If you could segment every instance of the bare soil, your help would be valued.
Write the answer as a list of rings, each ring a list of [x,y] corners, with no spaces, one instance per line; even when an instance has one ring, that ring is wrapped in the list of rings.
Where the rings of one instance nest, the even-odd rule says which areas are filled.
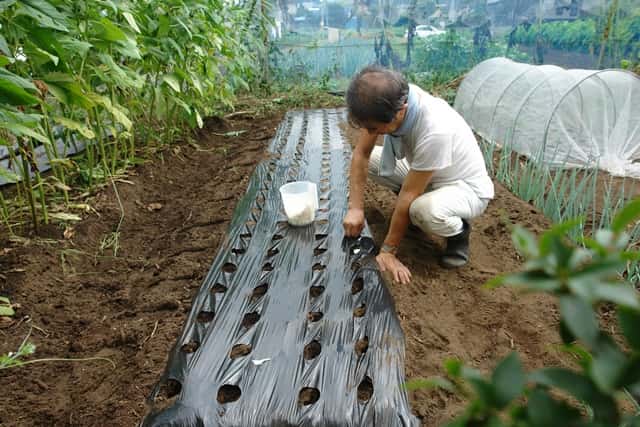
[[[236,202],[243,192],[254,167],[265,155],[265,149],[282,116],[278,114],[257,120],[239,115],[232,120],[210,122],[195,145],[179,144],[166,149],[160,159],[137,168],[116,184],[125,214],[119,236],[117,257],[112,248],[100,249],[120,220],[120,210],[112,187],[106,187],[89,202],[94,210],[71,227],[50,226],[34,237],[0,241],[0,293],[20,305],[14,321],[0,321],[0,354],[15,350],[30,331],[37,358],[77,358],[100,357],[110,359],[116,367],[103,360],[41,363],[0,372],[0,426],[134,426],[146,411],[145,400],[161,373],[199,285],[224,237]],[[541,214],[496,183],[497,196],[484,215],[473,223],[471,264],[456,271],[442,270],[435,261],[443,243],[415,233],[405,239],[399,255],[415,275],[409,286],[390,286],[406,336],[406,372],[408,379],[441,374],[444,360],[455,356],[482,370],[489,370],[504,354],[518,349],[527,368],[548,363],[561,363],[555,348],[558,315],[551,299],[542,296],[517,294],[507,289],[485,290],[480,285],[499,273],[517,270],[521,263],[511,244],[507,223],[520,223],[537,233],[549,224]],[[464,403],[444,391],[418,391],[411,394],[412,408],[426,426],[440,425],[462,409]],[[378,242],[383,239],[396,196],[382,188],[371,184],[367,196],[367,219]],[[232,130],[247,130],[235,137],[222,136]]]

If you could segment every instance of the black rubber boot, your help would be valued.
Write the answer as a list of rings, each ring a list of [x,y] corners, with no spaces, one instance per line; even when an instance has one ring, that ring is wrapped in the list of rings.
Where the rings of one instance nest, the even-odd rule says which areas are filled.
[[[440,261],[441,265],[446,268],[458,268],[467,264],[469,257],[469,237],[471,230],[471,226],[467,221],[463,219],[463,231],[455,236],[448,237],[445,251]]]

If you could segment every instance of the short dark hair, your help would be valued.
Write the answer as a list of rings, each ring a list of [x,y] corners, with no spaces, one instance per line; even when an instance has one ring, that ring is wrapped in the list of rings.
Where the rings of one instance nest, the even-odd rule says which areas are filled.
[[[399,73],[377,65],[370,65],[359,71],[354,77],[350,83],[346,93],[346,101],[348,109],[348,119],[351,126],[358,128],[363,127],[369,122],[374,121],[382,123],[390,123],[406,103],[409,91],[409,86],[405,78]]]

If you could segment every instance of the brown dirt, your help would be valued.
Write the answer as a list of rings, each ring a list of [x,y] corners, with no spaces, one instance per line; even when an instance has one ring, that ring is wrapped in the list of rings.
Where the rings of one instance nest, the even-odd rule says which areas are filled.
[[[94,212],[65,232],[58,225],[46,229],[47,237],[2,242],[0,246],[0,293],[20,305],[14,323],[0,323],[0,353],[13,352],[31,329],[31,339],[37,346],[36,357],[104,357],[116,363],[115,369],[106,361],[48,362],[0,372],[0,426],[136,426],[145,411],[145,399],[164,368],[168,354],[185,319],[191,301],[223,238],[234,208],[281,117],[272,116],[260,121],[238,116],[231,122],[211,123],[198,140],[198,148],[182,143],[165,150],[161,160],[139,167],[117,186],[125,211],[116,258],[110,249],[100,250],[101,243],[118,225],[120,215],[113,189],[106,187],[90,201]],[[412,285],[391,287],[407,339],[406,377],[411,378],[439,375],[444,359],[456,356],[485,371],[511,350],[520,350],[527,368],[560,361],[555,351],[557,314],[550,298],[516,294],[507,289],[485,290],[480,285],[500,272],[516,270],[521,263],[512,246],[506,222],[519,222],[537,233],[547,226],[546,220],[530,205],[517,199],[497,184],[497,196],[485,214],[473,224],[471,265],[456,271],[442,270],[435,260],[441,243],[419,235],[406,238],[399,255],[415,275]],[[463,407],[462,401],[442,391],[420,391],[411,393],[412,408],[426,426],[440,425]],[[382,241],[395,199],[393,193],[371,184],[367,197],[367,218],[377,241]],[[230,130],[249,130],[235,138],[216,135]],[[300,399],[313,402],[314,389]]]
[[[47,236],[14,241],[0,241],[0,293],[20,305],[14,323],[0,323],[0,354],[15,351],[30,330],[37,358],[68,358],[103,357],[114,361],[116,368],[106,361],[69,362],[49,362],[0,372],[0,389],[3,395],[0,405],[0,426],[136,426],[145,412],[145,399],[164,368],[167,356],[182,326],[194,295],[223,239],[237,200],[244,192],[254,166],[265,154],[265,149],[282,117],[278,115],[258,121],[251,118],[209,123],[195,146],[179,144],[165,150],[157,160],[133,170],[125,180],[116,183],[126,213],[121,227],[117,257],[110,248],[100,252],[101,241],[118,226],[120,213],[113,190],[109,187],[97,193],[90,203],[95,212],[66,232],[73,236],[66,240],[59,225],[42,230]],[[235,138],[220,136],[230,130],[248,130]]]

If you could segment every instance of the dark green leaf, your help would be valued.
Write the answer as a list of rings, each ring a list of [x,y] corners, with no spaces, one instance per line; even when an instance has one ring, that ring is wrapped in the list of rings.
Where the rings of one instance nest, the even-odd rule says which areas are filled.
[[[41,27],[51,28],[60,31],[67,32],[68,28],[66,27],[64,22],[59,20],[55,20],[48,14],[43,13],[42,11],[30,6],[24,2],[19,2],[15,12],[15,16],[26,16],[34,20],[37,25]]]
[[[505,425],[498,415],[494,415],[486,421],[485,426],[486,427],[505,427]]]
[[[69,99],[65,90],[61,87],[54,83],[49,83],[48,82],[47,87],[50,93],[63,105],[68,105],[69,103]]]
[[[14,56],[13,55],[7,43],[5,38],[0,33],[0,52],[1,52],[10,57]]]
[[[554,400],[547,392],[539,388],[537,388],[530,393],[527,408],[529,420],[531,423],[531,427],[570,427],[578,422],[581,417],[580,411],[563,402]]]
[[[640,351],[640,311],[624,307],[619,307],[618,312],[619,322],[624,335],[629,345],[636,351]]]
[[[567,326],[563,319],[560,320],[559,329],[560,335],[563,343],[567,345],[574,343],[576,340],[576,338],[571,331]]]
[[[640,427],[640,414],[636,414],[638,415],[633,416],[629,419],[628,419],[624,425],[624,427]]]
[[[586,377],[569,370],[561,368],[545,368],[533,372],[529,376],[529,380],[538,384],[557,388],[565,391],[589,405],[594,410],[594,419],[599,422],[604,422],[608,425],[618,425],[620,418],[616,404],[613,398],[603,393]]]
[[[563,242],[568,232],[577,227],[579,227],[582,221],[581,219],[576,219],[556,225],[542,235],[539,246],[540,250],[540,255],[545,256],[552,252],[553,249]]]
[[[169,18],[165,15],[160,15],[158,19],[159,23],[157,37],[161,38],[167,36],[169,32],[170,24]]]
[[[0,128],[4,128],[8,130],[14,134],[20,136],[24,136],[31,137],[43,143],[49,143],[49,138],[40,132],[31,128],[18,123],[0,122]]]
[[[72,54],[77,56],[84,57],[91,48],[92,44],[86,41],[78,40],[72,37],[60,37],[58,40],[63,50],[62,52],[57,52],[63,57],[67,57]]]
[[[562,284],[555,278],[543,271],[527,271],[503,276],[501,284],[530,291],[541,292],[554,292],[562,289]]]
[[[636,384],[640,385],[640,355],[634,355],[627,362],[623,373],[619,382],[617,386],[619,388],[626,387],[630,388]]]
[[[599,333],[598,323],[593,310],[591,306],[578,297],[569,295],[559,297],[559,303],[562,320],[564,325],[571,331],[572,335],[581,340],[590,347],[594,345]]]
[[[2,103],[17,106],[33,105],[39,103],[39,99],[31,94],[21,87],[8,80],[4,79],[0,75],[0,103]]]
[[[594,294],[599,300],[612,302],[616,304],[638,310],[640,310],[640,297],[634,287],[627,283],[622,282],[620,283],[599,283],[594,288]]]
[[[24,3],[28,4],[32,7],[39,10],[48,16],[57,21],[63,21],[66,19],[65,15],[58,11],[54,6],[54,5],[47,1],[43,0],[22,0]]]
[[[492,376],[493,387],[495,390],[495,400],[498,408],[504,408],[514,399],[522,394],[525,384],[525,377],[521,363],[517,353],[513,352],[501,361],[494,370]]]
[[[611,224],[611,229],[615,232],[620,232],[625,230],[626,226],[640,219],[640,198],[636,198],[625,206],[614,218]]]
[[[626,365],[626,357],[615,342],[607,335],[601,334],[599,337],[592,350],[591,377],[601,390],[611,393],[614,391],[624,372]]]
[[[575,278],[595,280],[600,279],[608,279],[612,277],[616,277],[618,273],[624,270],[626,266],[625,261],[618,259],[609,259],[607,260],[598,260],[574,273],[571,277]]]
[[[478,398],[483,405],[487,407],[498,407],[496,400],[496,391],[493,385],[487,381],[481,378],[471,377],[466,380],[471,384],[474,389],[476,393]]]
[[[96,37],[103,40],[113,42],[123,42],[129,39],[125,32],[120,29],[116,24],[106,18],[102,18],[99,22],[94,22],[99,30],[96,34]]]
[[[31,80],[26,79],[11,72],[3,68],[0,68],[0,80],[6,80],[24,89],[28,89],[33,91],[37,91],[37,89]]]

